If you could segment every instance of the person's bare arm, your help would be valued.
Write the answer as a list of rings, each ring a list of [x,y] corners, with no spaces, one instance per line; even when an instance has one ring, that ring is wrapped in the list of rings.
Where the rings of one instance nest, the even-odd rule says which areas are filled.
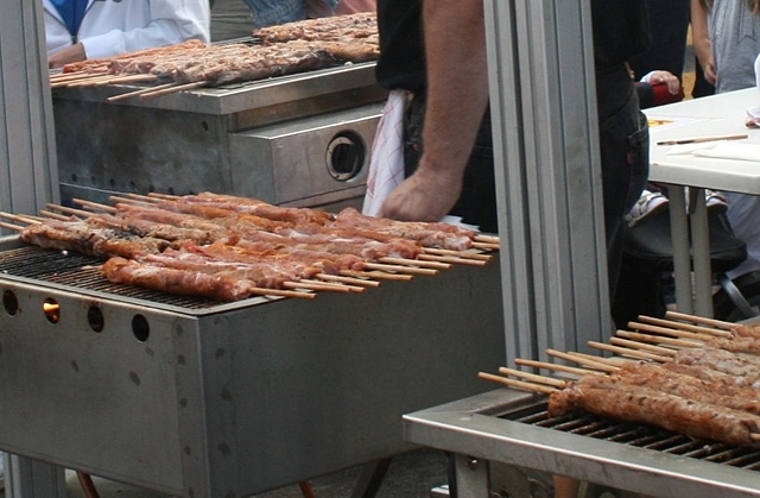
[[[464,171],[488,102],[488,80],[482,0],[423,0],[423,10],[428,81],[427,104],[423,136],[424,151],[417,171],[392,192],[381,209],[379,216],[402,220],[438,221],[450,211],[461,193]]]
[[[84,47],[80,42],[69,47],[63,49],[50,56],[48,60],[49,68],[58,68],[62,67],[66,64],[82,61],[87,59]]]
[[[715,85],[717,77],[708,29],[708,13],[705,7],[700,0],[691,0],[691,24],[692,38],[695,54],[703,70],[705,78],[709,83]]]

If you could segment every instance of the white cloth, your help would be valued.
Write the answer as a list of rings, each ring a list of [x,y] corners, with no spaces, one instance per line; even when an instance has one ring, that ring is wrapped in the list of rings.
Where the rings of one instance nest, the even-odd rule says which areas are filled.
[[[159,46],[176,44],[191,39],[198,39],[205,42],[209,42],[210,9],[208,0],[138,0],[108,1],[90,0],[75,41],[73,40],[57,10],[50,0],[43,0],[47,48],[48,56],[80,41],[83,45],[88,59],[108,57],[128,52]]]
[[[366,192],[362,209],[363,214],[376,217],[389,193],[404,180],[403,119],[408,100],[408,92],[401,90],[392,90],[389,95],[376,131],[371,154]]]

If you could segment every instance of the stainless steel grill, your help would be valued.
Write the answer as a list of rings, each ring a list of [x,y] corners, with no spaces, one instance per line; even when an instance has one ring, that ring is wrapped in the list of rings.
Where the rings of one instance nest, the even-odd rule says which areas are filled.
[[[360,206],[366,183],[370,151],[387,92],[378,85],[374,76],[375,63],[367,62],[215,88],[193,90],[148,100],[136,98],[109,102],[108,97],[132,91],[135,87],[116,85],[93,88],[57,88],[52,91],[60,182],[63,202],[77,197],[106,203],[110,194],[122,192],[147,193],[151,191],[186,194],[205,190],[257,198],[277,205],[328,206],[335,211],[347,205]],[[80,132],[84,130],[97,130],[96,134]]]
[[[216,498],[241,497],[387,457],[413,448],[402,436],[401,414],[483,391],[485,386],[473,375],[481,368],[497,368],[505,355],[498,258],[484,267],[457,266],[433,276],[416,277],[412,282],[387,281],[363,294],[318,293],[316,299],[262,298],[222,304],[107,284],[95,271],[80,267],[98,262],[88,258],[25,247],[16,236],[0,240],[0,399],[0,450],[185,498]]]
[[[461,496],[517,496],[522,484],[514,480],[514,475],[530,476],[533,471],[562,475],[619,490],[661,497],[760,497],[760,452],[754,449],[733,447],[718,443],[698,440],[650,426],[616,422],[590,415],[547,416],[545,397],[507,389],[502,389],[404,416],[406,436],[409,441],[457,453],[457,477]],[[528,469],[528,472],[513,472],[513,468]]]

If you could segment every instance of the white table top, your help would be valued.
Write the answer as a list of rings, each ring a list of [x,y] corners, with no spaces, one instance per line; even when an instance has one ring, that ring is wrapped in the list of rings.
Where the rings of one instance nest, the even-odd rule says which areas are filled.
[[[731,142],[755,144],[760,148],[760,130],[746,127],[746,109],[760,105],[760,88],[752,88],[743,90],[689,100],[644,110],[649,120],[661,120],[669,122],[651,126],[650,131],[651,140],[650,157],[651,164],[649,177],[650,181],[686,186],[691,186],[743,193],[760,194],[760,162],[744,160],[698,157],[691,154],[681,155],[667,154],[675,146],[669,145],[657,145],[658,141],[706,136],[748,133],[748,138]]]

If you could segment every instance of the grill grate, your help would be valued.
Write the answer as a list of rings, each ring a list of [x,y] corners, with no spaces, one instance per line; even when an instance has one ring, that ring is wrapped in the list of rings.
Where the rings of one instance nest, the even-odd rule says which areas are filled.
[[[652,426],[614,421],[586,413],[577,413],[554,417],[548,415],[546,401],[540,401],[499,415],[500,418],[561,431],[657,451],[731,466],[749,470],[760,470],[760,453],[757,449],[731,446],[721,443],[696,439]]]
[[[85,255],[31,247],[24,247],[17,249],[0,252],[0,276],[7,275],[32,279],[59,285],[64,285],[76,288],[112,294],[118,296],[144,300],[191,309],[203,309],[219,306],[218,302],[200,297],[190,296],[179,296],[131,286],[113,284],[103,277],[98,268],[103,260]]]

